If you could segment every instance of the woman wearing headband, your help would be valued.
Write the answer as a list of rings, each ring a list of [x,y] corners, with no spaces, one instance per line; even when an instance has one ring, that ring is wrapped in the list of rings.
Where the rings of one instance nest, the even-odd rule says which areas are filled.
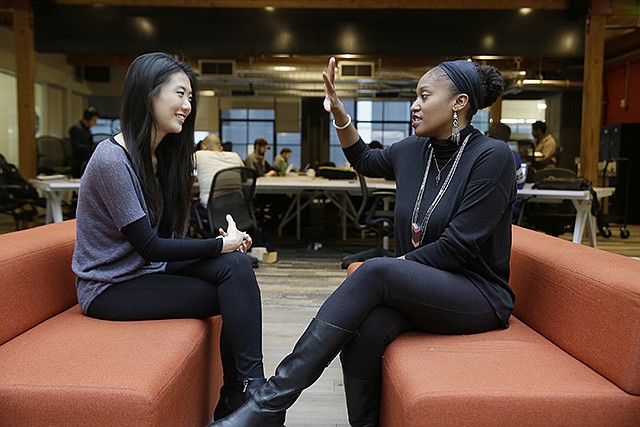
[[[491,105],[502,92],[502,79],[497,69],[465,61],[443,62],[423,75],[416,86],[416,99],[411,107],[413,135],[382,150],[370,149],[361,138],[335,92],[334,81],[335,59],[331,57],[327,73],[323,73],[326,96],[325,109],[333,114],[333,123],[347,158],[358,172],[373,177],[395,176],[397,187],[395,214],[395,245],[397,258],[374,258],[366,261],[328,297],[290,354],[278,366],[274,375],[236,412],[214,426],[254,426],[281,425],[281,417],[303,390],[314,382],[340,350],[350,424],[354,426],[379,426],[381,363],[385,347],[401,332],[412,331],[445,334],[471,334],[507,327],[515,296],[508,285],[511,239],[511,206],[516,197],[514,161],[509,147],[502,142],[487,137],[470,125],[471,117],[480,109]]]

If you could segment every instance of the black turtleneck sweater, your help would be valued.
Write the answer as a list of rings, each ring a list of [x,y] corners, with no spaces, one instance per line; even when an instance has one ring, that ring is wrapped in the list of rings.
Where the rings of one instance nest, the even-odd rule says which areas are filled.
[[[455,159],[446,164],[459,148],[449,140],[444,141],[414,136],[410,136],[382,150],[371,149],[361,140],[344,150],[346,157],[358,172],[370,177],[394,177],[396,181],[395,228],[395,240],[396,256],[405,255],[405,259],[449,271],[459,271],[469,277],[489,301],[506,327],[515,297],[508,284],[511,242],[511,206],[516,198],[515,173],[513,156],[507,144],[487,137],[469,125],[461,133],[460,142],[470,136],[447,190],[431,216],[424,236],[419,247],[414,249],[411,240],[411,217],[426,168],[429,146],[433,147],[441,172],[440,187],[435,184],[437,169],[432,158],[417,222],[421,225],[426,211],[433,201],[451,169]]]

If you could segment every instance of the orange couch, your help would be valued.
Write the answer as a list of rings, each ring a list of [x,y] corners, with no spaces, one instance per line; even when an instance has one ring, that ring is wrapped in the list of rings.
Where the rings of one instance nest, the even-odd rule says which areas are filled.
[[[0,236],[0,426],[44,425],[49,426],[202,426],[210,421],[222,379],[218,346],[221,321],[220,317],[203,320],[190,319],[125,322],[115,322],[92,319],[81,314],[76,298],[75,277],[71,270],[71,261],[75,240],[75,221],[66,221]]]
[[[509,328],[477,335],[445,336],[416,333],[403,334],[390,344],[384,354],[381,417],[381,425],[386,427],[451,426],[617,426],[640,426],[640,261],[576,244],[514,226],[510,282],[516,294],[516,304]]]

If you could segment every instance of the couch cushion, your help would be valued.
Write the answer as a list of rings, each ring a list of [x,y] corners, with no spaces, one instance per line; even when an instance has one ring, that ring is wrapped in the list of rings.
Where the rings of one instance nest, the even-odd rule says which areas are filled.
[[[629,393],[640,395],[640,261],[577,244],[514,226],[510,282],[516,295],[514,314],[523,321],[567,352],[591,367]]]
[[[640,416],[640,397],[627,394],[599,374],[561,350],[517,319],[511,317],[511,328],[481,334],[450,336],[410,333],[401,335],[388,346],[384,355],[381,424],[386,427],[406,427],[430,425],[447,426],[636,426]]]
[[[0,345],[48,318],[62,312],[77,303],[75,277],[71,269],[71,262],[75,241],[75,219],[65,222],[36,227],[31,229],[0,235],[0,309]]]
[[[207,424],[217,399],[222,377],[217,348],[221,321],[219,317],[204,320],[190,319],[120,322],[97,320],[84,316],[77,305],[63,313],[44,322],[0,347],[0,425],[110,426],[201,426]]]

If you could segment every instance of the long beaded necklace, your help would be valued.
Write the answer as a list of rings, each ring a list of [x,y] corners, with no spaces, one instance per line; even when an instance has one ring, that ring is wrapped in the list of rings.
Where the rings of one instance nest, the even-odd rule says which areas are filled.
[[[426,212],[421,225],[418,225],[418,215],[424,192],[432,158],[435,160],[433,146],[430,146],[428,156],[427,165],[415,204],[412,215],[411,228],[411,236],[412,244],[416,249],[424,237],[429,220],[433,212],[441,200],[449,185],[452,179],[465,147],[471,135],[469,134],[465,139],[456,154],[451,157],[455,159],[451,169],[444,180],[443,186],[439,189],[438,193]],[[440,181],[436,176],[436,182]],[[439,173],[441,171],[438,167]],[[447,166],[445,165],[442,170]]]

